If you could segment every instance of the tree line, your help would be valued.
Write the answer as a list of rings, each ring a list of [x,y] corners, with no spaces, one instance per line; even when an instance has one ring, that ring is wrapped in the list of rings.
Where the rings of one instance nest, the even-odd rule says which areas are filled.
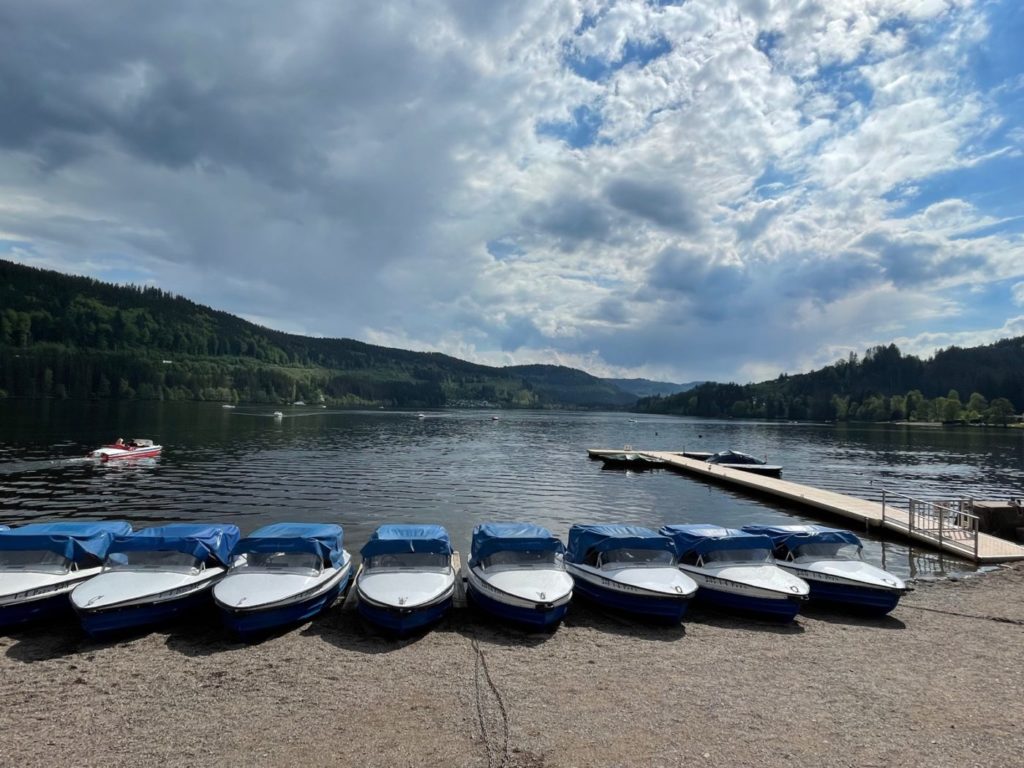
[[[636,398],[587,373],[557,366],[488,367],[444,355],[380,347],[349,339],[319,339],[274,331],[153,287],[112,285],[84,277],[69,276],[0,260],[0,396],[177,400],[270,403],[302,401],[351,406],[435,407],[453,403],[491,407],[622,407],[632,405]]]
[[[813,372],[789,376],[784,374],[773,380],[747,385],[708,382],[677,396],[642,398],[636,408],[641,411],[708,417],[722,417],[834,421],[920,421],[1005,424],[1014,419],[1015,405],[1024,397],[1024,336],[974,348],[949,347],[927,360],[902,354],[895,344],[870,348],[861,359],[854,352],[847,358]]]

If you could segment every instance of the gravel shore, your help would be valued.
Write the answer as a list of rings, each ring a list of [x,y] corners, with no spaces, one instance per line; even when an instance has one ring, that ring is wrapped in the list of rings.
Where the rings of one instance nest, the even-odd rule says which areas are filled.
[[[647,627],[575,603],[561,629],[549,636],[507,631],[464,609],[421,638],[398,642],[377,637],[339,604],[320,620],[252,647],[228,641],[212,616],[173,629],[111,644],[92,644],[70,627],[40,627],[0,636],[0,765],[196,766],[201,764],[319,766],[780,766],[1004,766],[1024,764],[1024,565],[962,580],[919,585],[888,618],[875,621],[815,611],[784,627],[695,611],[677,628]]]

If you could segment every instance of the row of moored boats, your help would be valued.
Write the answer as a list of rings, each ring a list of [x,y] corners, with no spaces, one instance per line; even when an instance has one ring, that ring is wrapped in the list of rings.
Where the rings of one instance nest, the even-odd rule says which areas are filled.
[[[862,560],[860,540],[851,532],[814,525],[748,526],[740,530],[710,525],[669,525],[658,531],[625,525],[573,525],[566,544],[545,528],[527,523],[486,523],[474,528],[466,578],[467,598],[485,613],[526,628],[551,629],[562,620],[575,593],[605,608],[650,620],[680,622],[692,601],[774,620],[791,621],[806,600],[882,615],[891,611],[908,588],[901,579]],[[236,525],[180,523],[135,530],[125,521],[34,523],[0,530],[0,629],[73,611],[87,633],[98,638],[158,624],[213,602],[228,630],[246,640],[306,621],[327,608],[349,587],[353,572],[352,558],[343,545],[343,528],[334,524],[282,523],[265,526],[242,538]],[[383,525],[361,549],[362,563],[354,582],[359,614],[376,627],[398,636],[421,630],[440,620],[453,604],[457,580],[450,537],[443,527],[434,525]]]

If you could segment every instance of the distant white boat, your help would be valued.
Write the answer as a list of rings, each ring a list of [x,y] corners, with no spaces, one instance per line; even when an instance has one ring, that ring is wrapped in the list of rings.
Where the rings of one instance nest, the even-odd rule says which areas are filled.
[[[425,419],[427,415],[421,412],[417,414],[417,418],[420,419]]]
[[[302,406],[306,405],[304,401],[300,400],[298,400],[293,402],[294,407],[295,406]]]
[[[227,404],[227,403],[220,406],[224,409],[233,409],[237,407],[233,404]]]

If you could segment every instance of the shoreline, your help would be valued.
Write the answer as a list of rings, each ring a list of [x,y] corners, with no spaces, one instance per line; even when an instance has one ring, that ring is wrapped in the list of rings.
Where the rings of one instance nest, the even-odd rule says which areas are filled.
[[[230,641],[211,617],[114,643],[89,643],[73,625],[36,627],[0,636],[0,728],[5,735],[4,762],[21,766],[52,765],[56,754],[67,764],[186,766],[208,761],[211,755],[263,765],[460,766],[775,766],[790,760],[809,766],[1013,765],[1024,750],[1019,708],[1024,682],[1019,646],[1024,635],[1024,565],[1017,564],[983,576],[918,584],[888,618],[872,619],[814,611],[783,627],[693,609],[681,627],[667,628],[637,624],[575,601],[563,625],[552,635],[532,635],[504,628],[462,609],[425,635],[400,642],[376,636],[339,602],[321,619],[253,646]]]

